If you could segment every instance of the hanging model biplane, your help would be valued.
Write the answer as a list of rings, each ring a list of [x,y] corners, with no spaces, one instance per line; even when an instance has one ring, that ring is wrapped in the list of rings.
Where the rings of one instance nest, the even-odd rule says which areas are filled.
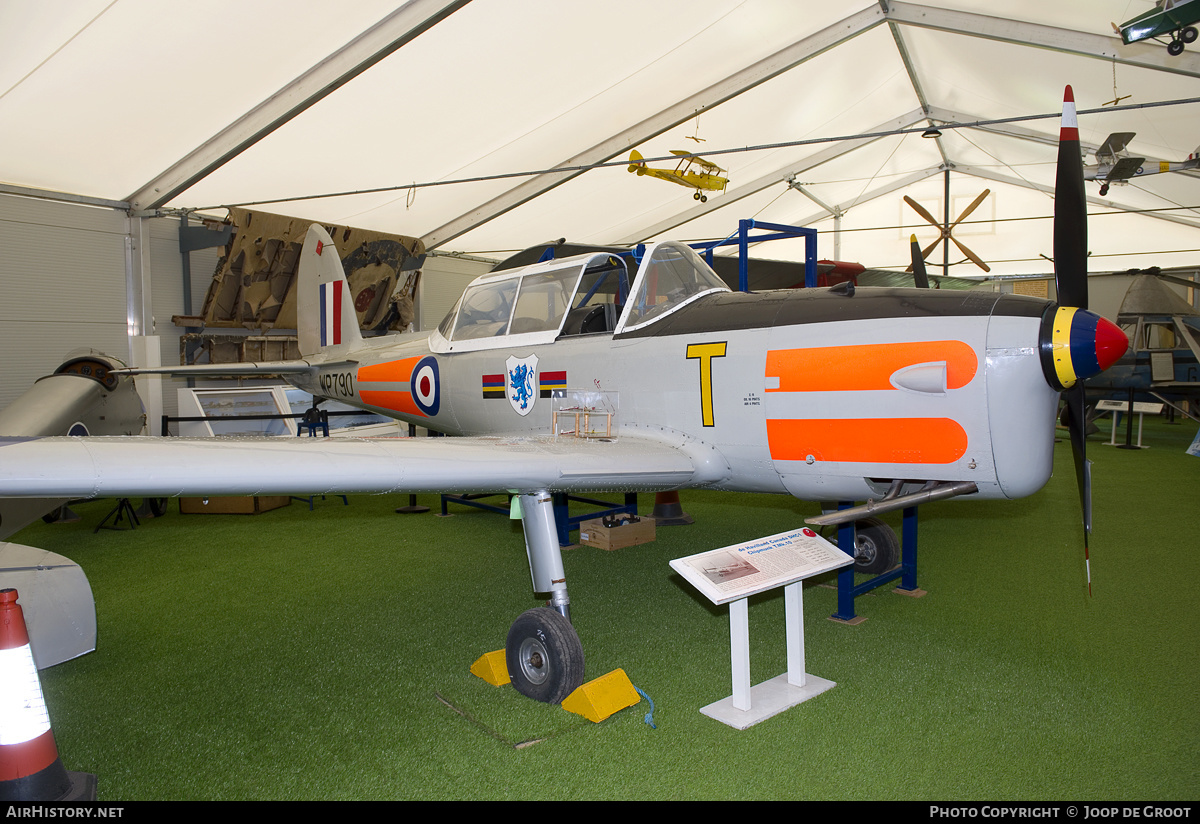
[[[1194,24],[1200,22],[1200,0],[1157,0],[1152,9],[1121,24],[1112,24],[1114,31],[1119,34],[1126,45],[1148,39],[1160,40],[1164,36],[1171,38],[1167,41],[1167,52],[1173,56],[1181,54],[1187,44],[1197,41],[1198,31]]]
[[[1100,196],[1106,196],[1111,183],[1125,184],[1135,177],[1200,168],[1200,147],[1185,160],[1177,162],[1159,161],[1146,162],[1146,158],[1128,155],[1126,148],[1136,133],[1111,133],[1095,153],[1097,164],[1084,166],[1084,179],[1101,181]]]
[[[671,150],[672,154],[680,158],[675,168],[671,170],[650,167],[636,149],[630,153],[628,171],[640,176],[645,175],[675,183],[685,187],[696,189],[693,198],[702,202],[708,202],[704,191],[724,191],[728,183],[728,179],[720,174],[726,170],[697,155],[681,150]]]
[[[303,245],[299,290],[299,361],[161,370],[280,375],[305,390],[459,437],[355,440],[306,438],[225,441],[175,438],[56,438],[0,440],[0,496],[79,497],[437,492],[511,492],[519,503],[533,588],[550,602],[519,616],[507,635],[507,668],[517,690],[538,700],[559,702],[584,680],[583,647],[570,622],[570,602],[551,494],[696,488],[779,493],[822,502],[876,499],[876,511],[905,507],[933,497],[1018,498],[1040,490],[1051,474],[1059,394],[1066,391],[1086,535],[1090,527],[1090,475],[1083,442],[1083,381],[1119,357],[1128,343],[1118,328],[1087,310],[1086,229],[1077,130],[1068,86],[1060,151],[1055,247],[1060,304],[1019,295],[904,288],[806,289],[756,293],[732,292],[688,246],[668,241],[647,247],[635,269],[612,253],[588,254],[486,275],[472,282],[436,331],[360,339],[338,255],[327,232],[314,224]]]

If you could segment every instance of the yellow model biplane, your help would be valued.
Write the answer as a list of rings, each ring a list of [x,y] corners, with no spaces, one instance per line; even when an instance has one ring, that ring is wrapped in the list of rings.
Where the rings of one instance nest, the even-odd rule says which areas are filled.
[[[669,181],[696,190],[693,198],[706,203],[707,197],[702,191],[724,191],[729,179],[720,175],[725,170],[697,155],[681,150],[670,151],[681,159],[673,170],[651,168],[645,163],[643,157],[637,150],[633,150],[630,155],[628,171]]]

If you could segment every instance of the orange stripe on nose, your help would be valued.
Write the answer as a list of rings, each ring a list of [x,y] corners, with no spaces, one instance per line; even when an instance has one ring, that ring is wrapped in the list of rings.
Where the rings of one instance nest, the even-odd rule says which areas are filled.
[[[968,439],[965,431],[955,420],[944,418],[900,418],[896,419],[770,419],[766,420],[769,450],[773,460],[805,461],[810,455],[817,461],[917,464],[949,464],[965,455]]]
[[[922,363],[946,363],[947,389],[961,388],[970,382],[976,373],[978,360],[973,348],[961,341],[946,340],[902,343],[872,344],[768,351],[765,372],[767,378],[778,377],[780,386],[766,388],[770,392],[890,390],[894,388],[890,378],[899,370]]]
[[[410,380],[413,369],[420,356],[395,361],[391,361],[358,368],[357,378],[359,382],[405,382]]]

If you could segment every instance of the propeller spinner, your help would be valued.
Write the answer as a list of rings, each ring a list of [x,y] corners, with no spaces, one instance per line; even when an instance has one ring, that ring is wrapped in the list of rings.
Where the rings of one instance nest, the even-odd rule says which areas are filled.
[[[1071,86],[1065,88],[1057,165],[1054,228],[1054,266],[1059,305],[1047,313],[1042,327],[1041,354],[1044,374],[1053,388],[1063,391],[1066,404],[1066,420],[1073,452],[1084,525],[1084,551],[1089,593],[1091,589],[1090,561],[1088,539],[1091,529],[1091,464],[1086,457],[1084,380],[1107,368],[1125,352],[1129,342],[1123,332],[1108,320],[1088,311],[1086,202],[1076,110]]]

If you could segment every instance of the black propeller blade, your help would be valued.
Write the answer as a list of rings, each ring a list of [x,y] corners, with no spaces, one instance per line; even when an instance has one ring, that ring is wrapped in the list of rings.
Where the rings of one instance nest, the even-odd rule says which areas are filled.
[[[915,234],[910,236],[911,268],[914,274],[915,287],[919,288],[928,289],[930,285],[927,274],[924,258]]]
[[[1086,200],[1081,150],[1072,88],[1067,86],[1064,94],[1056,177],[1053,244],[1056,287],[1060,306],[1088,308]],[[1086,399],[1083,379],[1064,391],[1067,413],[1066,418],[1074,459],[1084,526],[1084,548],[1089,594],[1091,590],[1090,562],[1088,540],[1092,525],[1091,510],[1091,463],[1086,459],[1085,418]]]

